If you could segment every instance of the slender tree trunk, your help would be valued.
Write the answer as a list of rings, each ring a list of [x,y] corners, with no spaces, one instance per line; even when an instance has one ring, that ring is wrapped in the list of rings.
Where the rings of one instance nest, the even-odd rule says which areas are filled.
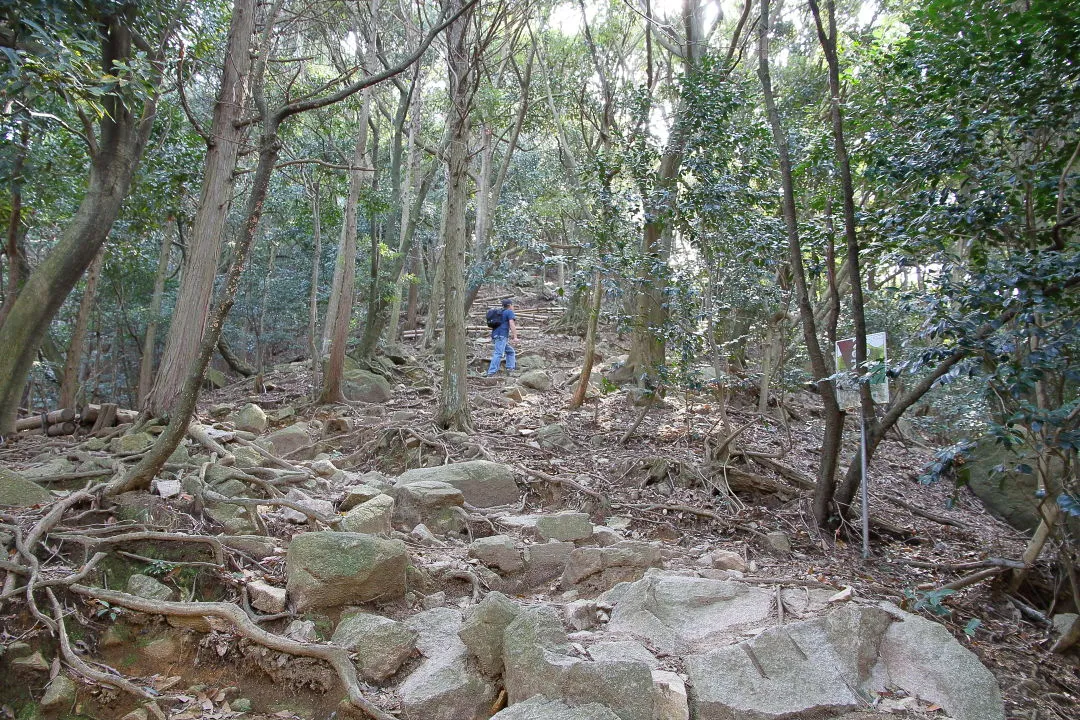
[[[587,325],[583,363],[581,374],[570,404],[571,409],[576,409],[584,403],[596,355],[596,338],[603,296],[602,272],[597,268],[594,273],[593,289]]]
[[[414,226],[412,202],[414,194],[413,188],[419,170],[418,137],[420,128],[421,112],[419,77],[414,80],[413,90],[418,98],[411,111],[406,153],[405,175],[400,194],[401,198],[401,217],[399,221],[399,233],[396,276],[392,280],[394,288],[394,299],[390,315],[388,339],[392,342],[397,341],[400,316],[402,293],[402,271],[413,256],[411,240],[413,233],[409,226]],[[377,318],[369,318],[367,323],[371,324]],[[415,213],[419,215],[419,207]]]
[[[349,327],[354,299],[357,244],[357,206],[363,180],[361,168],[363,164],[367,139],[367,118],[361,124],[353,157],[353,167],[350,173],[350,188],[347,202],[342,242],[339,254],[339,261],[342,265],[341,282],[334,315],[327,315],[326,322],[331,329],[328,361],[324,374],[320,403],[330,403],[345,402],[342,388]],[[365,98],[364,108],[369,107],[369,99]]]
[[[346,223],[343,223],[341,228],[335,262],[327,308],[323,323],[320,344],[320,355],[323,356],[330,352],[330,344],[338,311],[338,306],[341,300],[344,274],[348,258],[345,254],[346,246]],[[355,250],[350,260],[355,264]]]
[[[171,252],[172,244],[168,234],[163,232],[158,265],[150,304],[148,312],[148,322],[143,342],[139,373],[137,401],[140,407],[144,402],[152,386],[153,378],[154,356],[164,288]],[[181,220],[177,217],[178,228]]]
[[[313,395],[316,388],[320,388],[321,355],[319,351],[317,338],[318,316],[318,291],[321,262],[321,221],[320,188],[319,184],[316,180],[311,189],[312,211],[314,242],[313,258],[309,299],[308,344],[311,366]]]
[[[23,171],[29,145],[29,123],[24,123],[21,130],[18,148],[11,168],[10,181],[11,190],[9,218],[6,236],[5,251],[8,261],[8,282],[0,312],[0,326],[2,326],[7,315],[17,298],[25,279],[29,274],[29,267],[23,244],[25,233],[22,220],[22,201]]]
[[[820,527],[826,527],[830,517],[831,504],[836,484],[836,474],[843,428],[844,415],[839,407],[819,341],[807,285],[797,220],[792,168],[786,135],[781,124],[772,88],[769,66],[769,43],[770,21],[769,0],[761,0],[761,19],[759,23],[759,63],[758,74],[762,85],[767,115],[779,158],[782,188],[782,207],[788,238],[789,261],[795,285],[801,323],[815,383],[824,405],[824,431],[819,469],[813,504],[815,520]]]
[[[86,276],[86,285],[81,299],[74,329],[68,349],[64,370],[64,379],[60,389],[59,407],[63,409],[70,408],[74,409],[80,384],[79,380],[81,376],[80,369],[90,315],[96,300],[97,287],[104,260],[104,247],[102,247],[91,264]]]
[[[146,100],[138,117],[132,114],[131,101],[118,95],[107,95],[104,100],[106,112],[100,122],[100,132],[91,161],[89,183],[75,215],[66,225],[59,241],[29,277],[0,329],[0,436],[13,432],[22,391],[40,346],[52,320],[105,241],[126,197],[149,136],[156,105],[156,90],[152,96]],[[117,18],[110,18],[104,24],[102,42],[104,67],[110,71],[113,61],[123,61],[132,55],[131,31]],[[156,87],[161,77],[156,73],[148,80]]]
[[[238,122],[246,106],[252,65],[252,41],[255,24],[255,0],[234,0],[220,89],[214,107],[201,193],[188,245],[186,263],[159,370],[147,399],[146,410],[159,417],[169,414],[188,371],[198,354],[201,340],[205,331],[220,257],[224,224],[233,196],[236,161],[240,145],[247,133],[247,126]]]
[[[869,384],[862,381],[866,371],[867,346],[866,341],[866,326],[859,255],[859,245],[856,230],[855,205],[853,182],[844,134],[839,66],[836,42],[837,33],[834,0],[827,0],[828,20],[828,31],[823,25],[817,0],[809,0],[820,42],[827,60],[830,97],[830,110],[835,154],[840,172],[848,268],[851,287],[851,305],[855,334],[856,371],[860,378],[859,389],[863,430],[868,436],[875,423],[875,404],[872,398]],[[868,448],[865,461],[870,462],[871,454]]]
[[[467,391],[466,337],[464,302],[464,261],[467,242],[466,214],[470,128],[470,109],[475,85],[474,68],[471,62],[471,44],[468,38],[472,12],[471,8],[449,27],[448,34],[448,59],[450,100],[450,144],[448,154],[448,170],[444,262],[444,291],[443,295],[444,331],[443,376],[436,421],[439,427],[462,431],[471,431],[471,419]],[[454,0],[456,7],[461,7],[461,0]]]

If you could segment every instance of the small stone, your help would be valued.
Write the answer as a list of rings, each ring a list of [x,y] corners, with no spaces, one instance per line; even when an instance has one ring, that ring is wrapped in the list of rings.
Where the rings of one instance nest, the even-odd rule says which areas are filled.
[[[142,652],[149,658],[158,662],[165,663],[173,663],[177,660],[181,650],[181,646],[177,638],[171,635],[166,636],[153,640],[142,648]]]
[[[166,601],[174,599],[175,593],[173,589],[154,579],[146,575],[140,574],[134,574],[129,577],[126,589],[129,594],[148,599]]]
[[[153,480],[153,489],[162,499],[167,499],[179,496],[183,490],[181,482],[178,480],[170,478],[165,479],[160,478]]]
[[[361,483],[362,484],[352,485],[345,490],[345,494],[339,506],[339,511],[346,512],[357,506],[383,494],[383,490],[372,485]]]
[[[597,607],[595,601],[585,600],[576,600],[563,605],[563,617],[565,624],[577,631],[589,630],[593,628],[597,625]]]
[[[341,521],[342,530],[350,532],[373,534],[389,534],[392,529],[391,521],[393,516],[395,500],[387,495],[379,495],[351,509]]]
[[[298,620],[291,621],[284,633],[286,637],[299,642],[309,643],[313,643],[317,641],[317,634],[315,622],[308,620]]]
[[[233,420],[234,425],[237,430],[253,433],[257,435],[262,433],[267,429],[268,420],[266,415],[262,408],[253,403],[247,403],[239,410]]]
[[[138,708],[133,710],[122,717],[121,720],[148,720],[148,713],[146,709],[142,708]]]
[[[446,547],[447,544],[435,536],[422,522],[412,529],[409,533],[409,537],[420,544],[429,547]]]
[[[332,477],[340,470],[328,459],[317,459],[311,463],[310,467],[314,471],[321,477],[328,478]]]
[[[788,554],[791,550],[791,542],[789,536],[785,533],[781,531],[771,531],[766,536],[766,542],[770,550],[778,554]]]
[[[129,434],[114,438],[110,444],[111,451],[118,454],[135,454],[143,452],[149,448],[154,442],[153,436],[146,432],[138,432],[140,433]]]
[[[703,561],[708,561],[708,565],[715,569],[730,571],[732,570],[745,573],[747,570],[747,564],[741,555],[731,551],[721,550],[717,550],[703,557]]]
[[[524,567],[521,551],[511,537],[503,535],[497,535],[475,540],[469,547],[469,556],[475,558],[485,565],[507,573],[520,572]]]
[[[272,586],[261,580],[257,580],[247,585],[251,605],[256,609],[268,614],[276,614],[285,611],[287,594],[286,589]]]
[[[1054,630],[1057,636],[1064,636],[1069,632],[1080,617],[1074,613],[1058,613],[1053,616],[1052,621]]]
[[[237,698],[229,703],[231,710],[240,713],[249,713],[252,709],[252,701],[247,698]]]
[[[418,633],[404,624],[378,615],[361,612],[354,612],[343,616],[332,636],[331,643],[357,653],[357,668],[363,678],[373,682],[381,682],[391,677],[412,654],[416,646]]]
[[[684,682],[676,673],[653,669],[652,676],[655,694],[655,720],[689,720],[690,716],[686,686]]]
[[[534,370],[524,373],[519,379],[519,383],[525,387],[542,391],[550,389],[552,385],[552,380],[546,373],[541,370]]]
[[[446,603],[446,593],[442,591],[424,596],[421,601],[421,605],[425,611],[444,606]]]
[[[61,673],[54,678],[48,686],[45,693],[40,702],[40,706],[45,709],[59,709],[71,707],[75,703],[77,690],[77,686],[69,677]]]
[[[46,661],[42,655],[41,651],[36,651],[30,655],[13,660],[11,664],[18,667],[41,672],[48,672],[51,668],[50,664]]]
[[[541,447],[546,450],[558,450],[573,451],[576,449],[576,445],[563,424],[550,424],[539,428],[535,434],[535,439]]]

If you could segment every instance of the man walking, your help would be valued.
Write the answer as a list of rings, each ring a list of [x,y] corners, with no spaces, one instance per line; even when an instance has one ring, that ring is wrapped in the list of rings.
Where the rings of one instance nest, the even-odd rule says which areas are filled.
[[[516,318],[513,308],[513,299],[503,299],[502,304],[502,316],[500,324],[492,329],[491,335],[494,347],[493,353],[487,373],[487,377],[493,377],[499,370],[501,363],[505,355],[507,372],[513,372],[516,368],[516,351],[509,343],[512,338],[514,342],[518,341]]]

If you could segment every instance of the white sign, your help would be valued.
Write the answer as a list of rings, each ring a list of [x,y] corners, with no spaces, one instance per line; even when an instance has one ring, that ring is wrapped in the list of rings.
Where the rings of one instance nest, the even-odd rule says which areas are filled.
[[[835,355],[838,378],[836,384],[837,400],[842,409],[852,409],[860,406],[855,357],[856,353],[855,337],[835,342]],[[889,391],[887,373],[887,356],[886,333],[880,332],[866,335],[867,354],[866,369],[872,397],[876,403],[885,404],[889,402]]]

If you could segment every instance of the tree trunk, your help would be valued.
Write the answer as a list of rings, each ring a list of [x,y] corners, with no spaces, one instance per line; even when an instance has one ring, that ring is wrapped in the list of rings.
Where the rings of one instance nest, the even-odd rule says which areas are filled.
[[[239,147],[247,133],[247,126],[239,122],[247,101],[252,63],[252,40],[255,24],[255,0],[234,0],[220,89],[214,107],[201,193],[188,246],[188,252],[175,307],[160,366],[145,407],[150,414],[161,417],[169,414],[191,365],[197,356],[206,327],[221,251],[224,223],[233,197],[236,162]]]
[[[121,96],[123,87],[103,99],[106,110],[100,122],[100,132],[91,161],[88,185],[75,215],[66,225],[57,244],[31,274],[0,328],[0,436],[12,433],[23,388],[39,348],[53,318],[104,243],[126,197],[149,136],[156,107],[156,91],[144,102],[140,116],[134,116],[131,98]],[[113,62],[128,59],[132,52],[131,31],[116,17],[105,20],[102,37],[103,67],[111,71]],[[146,80],[156,88],[161,76],[155,73]]]
[[[368,122],[371,100],[370,91],[365,91],[358,121],[358,132],[350,173],[350,183],[339,260],[342,264],[341,281],[334,315],[327,315],[326,324],[333,329],[330,335],[329,356],[324,376],[320,403],[336,403],[345,401],[342,388],[349,327],[354,302],[357,243],[357,221],[358,204],[363,187],[370,183],[370,164],[367,152]]]
[[[578,408],[584,403],[593,366],[595,361],[596,339],[603,294],[602,274],[598,267],[594,274],[593,291],[587,325],[583,363],[582,370],[573,396],[570,403],[571,410]]]
[[[4,251],[8,259],[8,282],[0,312],[0,326],[2,326],[7,315],[14,303],[29,272],[29,266],[23,245],[25,231],[22,221],[22,199],[23,171],[29,143],[29,125],[24,122],[20,135],[19,145],[12,166],[10,176],[11,193],[9,217]]]
[[[400,192],[401,212],[399,227],[398,253],[396,263],[397,273],[392,279],[394,290],[394,299],[390,314],[388,339],[392,342],[397,341],[402,297],[402,273],[407,263],[411,262],[413,254],[411,241],[415,225],[414,216],[419,214],[419,207],[413,212],[413,189],[419,169],[418,136],[420,129],[421,111],[419,77],[414,80],[413,90],[418,98],[412,109],[407,142],[405,175]],[[377,318],[368,317],[368,324],[372,324]],[[410,298],[412,285],[410,282]]]
[[[172,244],[167,233],[163,232],[158,265],[155,277],[155,281],[148,313],[148,320],[143,342],[138,381],[138,396],[137,400],[139,407],[143,404],[152,386],[153,379],[154,357],[157,335],[157,331],[160,320],[162,300],[171,252]],[[178,228],[181,220],[177,217]]]
[[[69,345],[64,368],[64,379],[60,389],[59,408],[64,409],[76,407],[76,399],[80,386],[80,369],[90,315],[96,299],[96,293],[105,254],[103,246],[92,262],[87,273],[86,284],[80,303],[75,325]]]
[[[256,368],[251,366],[247,361],[233,350],[224,335],[218,338],[217,347],[217,351],[230,369],[244,377],[251,377],[257,374]]]
[[[875,414],[875,404],[872,398],[869,383],[862,381],[867,371],[865,364],[867,355],[866,335],[867,331],[865,317],[855,212],[853,182],[844,134],[838,54],[836,45],[837,33],[834,0],[827,0],[828,20],[828,31],[823,25],[817,0],[809,0],[819,39],[827,60],[830,97],[830,109],[835,155],[840,172],[848,268],[851,287],[851,305],[855,334],[855,351],[856,371],[860,378],[859,387],[862,429],[869,436],[872,426],[876,425]],[[868,448],[865,461],[870,462],[871,454]]]
[[[311,365],[313,395],[315,388],[320,388],[321,355],[319,351],[317,338],[318,316],[318,291],[321,262],[321,211],[319,185],[317,181],[312,185],[311,193],[314,244],[313,259],[309,298],[308,347]]]
[[[472,12],[471,8],[450,26],[448,33],[448,63],[451,106],[449,112],[451,137],[448,155],[445,242],[443,263],[444,287],[443,300],[444,328],[443,376],[436,421],[438,427],[462,431],[471,431],[471,420],[467,391],[466,337],[464,302],[464,259],[467,242],[466,215],[470,127],[470,108],[475,85],[475,69],[471,62],[471,44],[468,39]],[[454,0],[456,7],[461,7],[461,0]]]
[[[821,527],[827,527],[836,480],[836,474],[845,415],[839,407],[819,341],[807,285],[797,219],[792,169],[787,140],[781,123],[772,88],[769,67],[769,35],[771,26],[768,0],[761,0],[761,19],[759,23],[759,64],[758,73],[762,86],[767,116],[779,157],[782,189],[782,209],[787,232],[789,261],[795,286],[803,335],[816,385],[824,406],[823,417],[825,424],[819,469],[813,504],[815,520]]]

